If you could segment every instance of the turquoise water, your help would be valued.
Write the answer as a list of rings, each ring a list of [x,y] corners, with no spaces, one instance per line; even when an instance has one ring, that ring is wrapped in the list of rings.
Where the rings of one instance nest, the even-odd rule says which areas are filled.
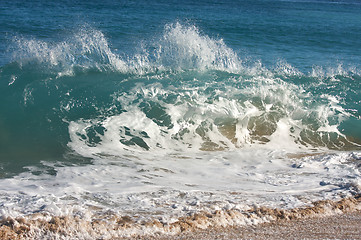
[[[103,182],[92,166],[102,166],[107,169],[114,165],[120,167],[117,172],[111,172],[114,181],[144,178],[141,172],[131,172],[142,164],[151,172],[163,169],[184,174],[183,179],[194,179],[195,186],[202,181],[175,156],[203,166],[203,176],[214,175],[209,159],[228,159],[247,168],[265,161],[286,158],[285,166],[295,164],[283,154],[290,153],[327,153],[326,158],[312,160],[309,166],[333,159],[332,154],[340,154],[340,161],[352,170],[334,178],[359,180],[357,165],[361,143],[361,5],[359,1],[276,0],[238,1],[104,1],[15,1],[0,2],[0,177],[6,181],[14,178],[24,183],[24,187],[3,189],[5,196],[13,191],[25,191],[29,173],[35,187],[44,184],[35,176],[45,176],[57,186],[62,184],[61,176],[75,180],[82,168],[86,168],[93,182]],[[214,185],[214,191],[221,191],[235,177],[227,170],[224,174],[230,174],[225,183]],[[112,186],[120,192],[132,193],[130,186]],[[151,184],[168,189],[163,183],[174,177],[164,176],[165,180]],[[320,179],[310,179],[318,184],[331,176],[319,173]],[[39,188],[27,195],[46,196]],[[19,210],[22,214],[39,211],[34,203],[34,210]],[[177,182],[171,188],[177,191],[184,188]],[[143,182],[144,192],[148,191],[149,180]],[[61,194],[75,196],[72,189]],[[82,179],[78,181],[80,188],[87,186]],[[99,191],[87,189],[87,194]],[[254,164],[248,159],[258,159]],[[151,159],[162,159],[156,163]],[[80,203],[84,197],[78,197]]]
[[[183,2],[156,1],[151,3],[140,1],[135,2],[121,1],[117,3],[110,1],[100,3],[80,1],[75,3],[66,1],[49,2],[37,1],[30,3],[23,1],[1,2],[1,39],[0,44],[1,82],[1,136],[0,140],[2,175],[19,171],[28,164],[35,164],[42,160],[62,160],[69,151],[67,145],[69,141],[68,122],[80,119],[96,118],[118,114],[126,109],[123,103],[117,103],[115,107],[113,95],[130,91],[140,83],[144,85],[159,84],[167,88],[171,85],[178,89],[173,91],[174,96],[185,88],[204,88],[201,93],[212,99],[212,91],[224,91],[228,86],[240,89],[259,84],[253,77],[271,74],[274,79],[308,93],[295,93],[295,97],[305,101],[301,107],[304,111],[315,111],[318,105],[330,104],[328,97],[337,99],[341,112],[334,108],[334,115],[321,120],[309,113],[299,117],[315,130],[323,124],[337,125],[337,129],[350,140],[360,142],[361,135],[360,120],[360,71],[361,55],[360,40],[361,6],[358,1],[265,1]],[[166,101],[162,99],[158,106],[150,104],[147,111],[159,122],[157,111],[163,108]],[[241,94],[230,98],[240,103],[260,97],[250,94]],[[277,114],[289,114],[283,105]],[[187,33],[194,36],[188,36],[191,46],[183,41]],[[271,128],[266,133],[273,133]]]

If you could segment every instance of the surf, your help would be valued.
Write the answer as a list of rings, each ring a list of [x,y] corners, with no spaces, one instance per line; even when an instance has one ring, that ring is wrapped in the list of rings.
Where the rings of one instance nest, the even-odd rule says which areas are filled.
[[[262,222],[269,218],[261,214],[253,220],[249,220],[246,213],[260,206],[272,209],[300,209],[324,198],[337,202],[342,196],[351,198],[360,192],[359,169],[361,134],[357,131],[360,120],[358,100],[360,73],[356,67],[339,64],[332,66],[313,66],[311,72],[303,72],[282,59],[268,67],[259,60],[251,61],[228,46],[223,39],[208,36],[195,26],[177,23],[165,25],[163,31],[155,39],[142,43],[140,48],[129,55],[115,51],[108,38],[99,30],[92,28],[82,28],[58,42],[48,42],[38,39],[15,38],[14,60],[1,68],[1,127],[8,137],[2,137],[1,143],[7,151],[2,167],[5,174],[1,180],[2,216],[14,219],[26,218],[34,226],[32,232],[41,236],[41,226],[63,221],[71,223],[65,231],[79,237],[72,231],[82,224],[94,224],[99,218],[106,219],[93,230],[84,230],[81,236],[98,236],[97,229],[122,223],[128,226],[126,231],[105,232],[105,236],[128,236],[144,231],[178,232],[180,228],[176,223],[201,211],[210,216],[222,216],[215,222],[230,221],[224,224]],[[11,154],[12,146],[23,155],[18,158]],[[33,147],[47,145],[48,153]],[[212,224],[210,220],[198,225],[202,227]],[[224,216],[225,210],[235,214]],[[30,153],[35,153],[32,162]],[[17,202],[15,206],[6,202]]]

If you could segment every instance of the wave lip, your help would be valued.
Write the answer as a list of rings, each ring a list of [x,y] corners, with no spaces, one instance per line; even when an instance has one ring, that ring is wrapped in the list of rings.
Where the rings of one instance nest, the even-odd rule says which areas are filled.
[[[239,72],[241,65],[241,61],[237,55],[233,50],[226,46],[222,39],[215,40],[205,35],[201,35],[198,29],[194,26],[184,26],[179,23],[174,23],[176,24],[167,25],[163,36],[155,52],[156,59],[159,64],[163,66],[169,66],[176,69],[194,69],[201,70],[210,69],[233,72]]]
[[[79,30],[67,39],[57,43],[51,43],[44,41],[35,39],[15,38],[14,40],[16,47],[13,53],[13,57],[21,66],[25,67],[28,65],[36,65],[44,71],[57,72],[58,76],[74,74],[74,69],[80,69],[83,71],[89,69],[97,69],[101,71],[109,69],[116,71],[126,71],[127,67],[126,63],[117,55],[113,53],[106,38],[101,31],[89,28],[84,28]]]
[[[242,62],[234,51],[227,47],[222,39],[216,40],[201,34],[199,30],[194,26],[184,26],[179,23],[165,25],[163,34],[155,41],[144,44],[141,51],[132,55],[128,56],[124,59],[118,54],[113,51],[107,39],[101,31],[87,27],[80,29],[66,39],[57,43],[52,43],[41,40],[18,37],[14,38],[14,47],[13,57],[21,66],[32,65],[38,65],[44,72],[44,69],[53,72],[57,72],[59,76],[66,75],[73,75],[75,69],[83,71],[90,69],[96,69],[100,71],[112,71],[124,73],[133,73],[141,75],[161,70],[171,71],[196,69],[197,70],[218,70],[232,72],[239,72]]]

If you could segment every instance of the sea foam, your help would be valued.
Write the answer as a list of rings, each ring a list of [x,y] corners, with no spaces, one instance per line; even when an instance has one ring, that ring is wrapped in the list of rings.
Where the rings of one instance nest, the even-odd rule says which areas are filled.
[[[359,120],[358,112],[345,103],[354,96],[353,87],[358,80],[357,71],[341,69],[328,73],[316,66],[311,73],[303,73],[285,61],[279,61],[275,67],[264,66],[260,60],[248,64],[220,39],[211,38],[194,26],[175,23],[166,25],[161,35],[145,44],[140,52],[125,57],[115,51],[103,33],[91,28],[84,28],[60,42],[52,43],[41,40],[18,38],[14,63],[4,67],[3,76],[8,76],[7,86],[15,91],[19,87],[23,102],[22,107],[41,114],[40,127],[57,121],[60,134],[67,141],[62,143],[66,151],[63,161],[43,161],[10,178],[0,179],[1,214],[3,221],[9,224],[21,221],[22,217],[35,221],[38,227],[30,229],[34,235],[51,234],[52,230],[42,233],[44,226],[70,226],[66,231],[78,237],[90,238],[94,236],[122,236],[125,230],[119,226],[127,226],[127,235],[158,231],[179,232],[186,218],[197,216],[205,222],[193,224],[201,227],[253,223],[271,220],[276,214],[262,215],[263,210],[289,213],[287,209],[303,208],[324,199],[337,201],[341,198],[357,196],[360,192],[359,152],[360,144],[359,139],[343,129],[344,122]],[[75,229],[85,226],[95,226],[96,232],[83,231],[77,236]],[[255,218],[248,218],[251,209],[255,209]],[[25,78],[23,72],[32,73],[33,78]],[[13,68],[20,72],[8,74]],[[113,226],[112,230],[106,230],[105,226]],[[99,218],[105,219],[101,224]]]

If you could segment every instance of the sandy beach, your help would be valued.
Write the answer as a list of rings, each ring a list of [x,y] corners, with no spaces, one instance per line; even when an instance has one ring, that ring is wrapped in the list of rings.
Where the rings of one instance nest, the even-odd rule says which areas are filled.
[[[284,220],[276,222],[259,224],[260,225],[237,227],[213,228],[187,232],[183,232],[177,235],[159,235],[144,237],[120,238],[123,239],[147,239],[151,240],[156,239],[162,240],[168,239],[172,240],[191,239],[361,239],[361,210],[349,213],[339,214],[331,216],[319,217],[315,217],[306,219]],[[0,231],[0,239],[25,239],[20,236],[10,232]]]
[[[300,212],[300,215],[295,214],[284,218],[280,217],[276,220],[271,222],[248,226],[236,226],[228,227],[208,228],[204,230],[198,230],[190,232],[183,232],[174,236],[156,236],[143,239],[199,239],[361,239],[361,211],[358,207],[361,198],[359,197],[352,201],[355,205],[351,204],[347,201],[342,200],[334,204],[333,210],[338,209],[341,211],[337,214],[328,214],[324,215],[325,206],[322,202],[318,208],[317,203],[315,208],[307,208],[307,210],[311,210],[309,215]]]
[[[244,227],[209,228],[209,229],[199,231],[183,233],[175,236],[159,236],[144,238],[145,239],[216,239],[361,239],[361,211],[356,211],[351,213],[339,214],[331,216],[317,217],[309,218],[305,219],[285,220],[269,223],[265,223],[257,225]]]
[[[212,213],[200,213],[181,218],[171,224],[164,224],[155,220],[143,223],[136,223],[129,217],[114,216],[113,219],[100,219],[91,222],[69,217],[53,217],[49,220],[42,220],[29,217],[12,219],[5,219],[0,222],[0,239],[41,239],[45,236],[49,239],[361,239],[361,197],[357,196],[350,198],[345,198],[335,202],[329,200],[314,202],[313,206],[286,210],[282,209],[274,209],[263,207],[258,207],[245,212],[228,211],[216,211]],[[246,224],[236,224],[242,219]],[[131,229],[138,229],[129,235]]]

